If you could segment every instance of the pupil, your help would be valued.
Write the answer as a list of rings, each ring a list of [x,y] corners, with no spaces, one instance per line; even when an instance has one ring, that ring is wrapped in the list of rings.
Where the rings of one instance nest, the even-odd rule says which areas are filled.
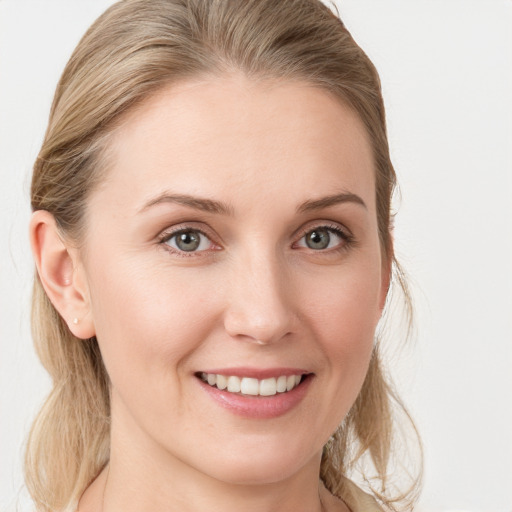
[[[309,248],[316,249],[324,249],[328,247],[330,241],[330,237],[328,231],[319,229],[311,232],[306,239],[306,243]]]
[[[179,248],[184,251],[192,251],[198,248],[200,243],[200,239],[198,234],[193,232],[185,232],[178,235],[177,238],[176,243]]]

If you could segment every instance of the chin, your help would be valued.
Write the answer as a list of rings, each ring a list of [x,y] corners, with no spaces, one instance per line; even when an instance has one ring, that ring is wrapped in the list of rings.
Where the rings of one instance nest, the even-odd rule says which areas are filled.
[[[300,468],[292,467],[288,466],[284,467],[280,465],[254,465],[250,463],[244,464],[239,464],[233,467],[218,469],[215,474],[211,475],[215,479],[231,485],[269,485],[284,481],[293,476]]]
[[[319,472],[321,457],[321,450],[308,458],[304,455],[304,450],[295,450],[282,443],[280,449],[273,449],[261,441],[257,450],[245,449],[229,449],[223,453],[221,457],[216,457],[215,461],[202,470],[217,480],[236,485],[267,485],[276,483],[286,480],[299,472],[308,465],[312,465],[316,467],[315,471]]]

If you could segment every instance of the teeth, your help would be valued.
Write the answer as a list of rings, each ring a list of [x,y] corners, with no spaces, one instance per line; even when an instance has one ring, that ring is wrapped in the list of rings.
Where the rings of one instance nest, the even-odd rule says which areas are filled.
[[[275,377],[260,380],[248,377],[226,376],[218,374],[213,374],[201,373],[201,379],[206,382],[211,386],[215,386],[221,390],[227,389],[229,392],[255,396],[271,396],[289,391],[295,388],[301,381],[301,375],[292,375],[288,376],[284,375],[274,378]]]
[[[229,376],[227,380],[227,389],[229,392],[233,392],[235,393],[240,392],[241,388],[241,379],[235,376]]]
[[[279,376],[276,383],[276,391],[279,392],[285,392],[287,389],[287,377],[285,376]]]
[[[222,390],[226,388],[227,386],[227,379],[225,376],[221,375],[217,375],[216,378],[216,384],[218,389]]]
[[[259,393],[259,382],[257,379],[253,378],[243,378],[241,381],[241,393],[243,394],[254,395],[258,395]]]
[[[264,379],[260,381],[260,383],[259,394],[263,396],[271,396],[276,394],[277,393],[276,384],[276,379],[274,378],[267,378],[269,379]]]

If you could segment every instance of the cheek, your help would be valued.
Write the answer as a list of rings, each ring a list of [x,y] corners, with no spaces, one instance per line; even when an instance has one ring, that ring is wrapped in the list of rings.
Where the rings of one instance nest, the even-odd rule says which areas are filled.
[[[189,272],[172,271],[160,265],[142,264],[135,259],[126,258],[117,260],[115,265],[91,266],[94,270],[91,277],[91,300],[97,338],[113,385],[122,384],[128,374],[132,383],[134,374],[139,374],[149,385],[153,378],[172,380],[176,374],[176,370],[203,340],[211,326],[212,296],[207,280],[193,279]]]
[[[340,269],[323,282],[308,285],[308,292],[301,295],[306,298],[305,309],[309,318],[309,324],[313,326],[315,336],[320,342],[320,346],[331,366],[334,380],[343,380],[351,386],[351,382],[358,386],[364,378],[373,346],[375,330],[381,314],[380,305],[381,290],[380,279],[380,265],[361,265]]]
[[[359,265],[359,260],[357,265],[347,265],[336,269],[328,278],[309,280],[303,283],[302,295],[306,325],[310,326],[311,339],[316,339],[319,358],[323,406],[317,411],[313,431],[322,431],[321,439],[327,439],[336,429],[348,412],[357,398],[366,376],[373,348],[375,330],[380,314],[380,267],[376,265]]]
[[[380,317],[380,302],[381,290],[379,269],[374,267],[363,267],[354,273],[350,268],[342,269],[325,278],[324,282],[311,283],[307,286],[309,290],[302,297],[308,297],[308,308],[311,312],[312,318],[317,318],[319,324],[324,326],[325,330],[330,330],[334,336],[336,332],[351,332],[355,335],[350,337],[346,341],[363,337],[373,333]]]

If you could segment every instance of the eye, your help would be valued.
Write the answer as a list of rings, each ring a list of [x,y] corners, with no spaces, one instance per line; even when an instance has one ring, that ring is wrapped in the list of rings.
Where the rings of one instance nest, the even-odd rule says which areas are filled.
[[[167,235],[162,239],[162,243],[179,252],[198,252],[208,250],[212,245],[211,240],[202,232],[196,229],[183,229],[168,235]]]
[[[331,249],[338,247],[349,242],[349,236],[340,229],[336,227],[320,226],[305,233],[297,244],[300,247],[305,247],[316,251]]]

